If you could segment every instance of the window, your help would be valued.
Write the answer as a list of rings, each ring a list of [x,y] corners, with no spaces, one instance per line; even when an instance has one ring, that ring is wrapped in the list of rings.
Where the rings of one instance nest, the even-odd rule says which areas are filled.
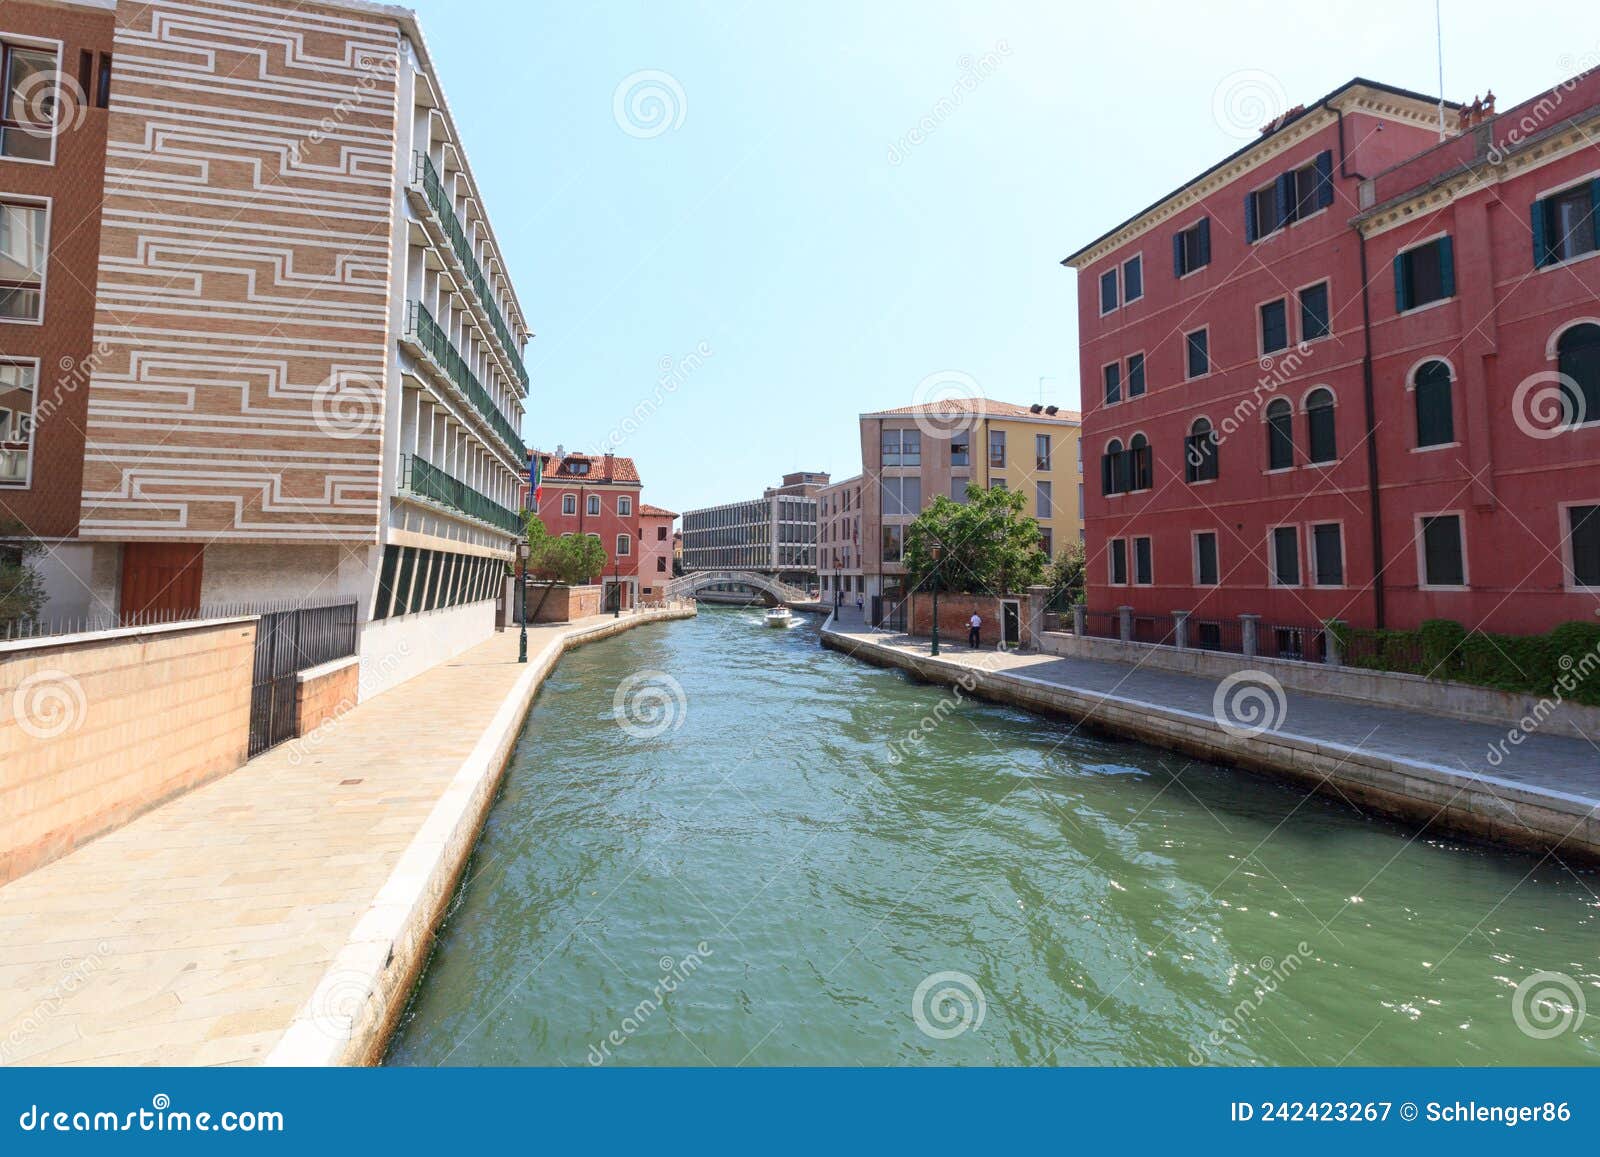
[[[1286,399],[1278,398],[1267,406],[1268,470],[1278,470],[1292,468],[1294,464],[1294,445],[1292,407]]]
[[[1300,317],[1301,341],[1308,342],[1327,336],[1331,331],[1331,320],[1328,284],[1324,282],[1300,290],[1298,294]]]
[[[33,362],[0,362],[0,487],[27,487],[31,480],[31,443],[38,365]]]
[[[656,527],[657,532],[656,535],[657,541],[664,541],[668,538],[667,531],[668,528],[664,525]]]
[[[599,495],[587,495],[586,510],[588,515],[593,516],[598,516],[601,512],[601,499]]]
[[[1040,548],[1047,558],[1053,558],[1053,539],[1050,527],[1040,528]]]
[[[58,72],[57,55],[53,50],[4,44],[3,59],[5,93],[3,113],[0,117],[0,154],[8,158],[49,161],[53,154],[53,143],[59,111]]]
[[[1334,396],[1330,390],[1320,387],[1308,394],[1306,402],[1309,461],[1313,463],[1328,463],[1337,460]]]
[[[1106,453],[1102,456],[1102,494],[1107,495],[1119,494],[1128,491],[1128,460],[1121,440],[1113,439],[1108,445]]]
[[[1136,585],[1153,585],[1152,539],[1146,536],[1133,538]]]
[[[112,77],[113,53],[100,53],[99,58],[99,67],[96,86],[95,107],[105,109],[109,107],[109,95]]]
[[[1128,304],[1142,298],[1142,257],[1137,255],[1127,260],[1123,265],[1123,304]]]
[[[1145,393],[1145,356],[1141,353],[1129,355],[1127,362],[1127,394],[1129,398],[1140,396]]]
[[[624,517],[632,516],[632,499],[628,496],[619,496],[617,502],[617,511],[619,516]]]
[[[1186,481],[1191,483],[1214,480],[1218,478],[1218,443],[1209,420],[1202,417],[1193,423],[1186,441],[1185,463]]]
[[[1121,399],[1121,368],[1120,363],[1112,363],[1105,366],[1103,370],[1104,392],[1104,400],[1107,405],[1118,403]]]
[[[0,202],[0,320],[38,321],[42,319],[44,271],[48,246],[46,210],[43,206],[16,202]]]
[[[1118,306],[1118,292],[1117,269],[1112,269],[1102,274],[1100,278],[1100,314],[1104,315],[1114,311]]]
[[[1557,344],[1558,369],[1565,413],[1571,415],[1570,424],[1600,423],[1600,325],[1584,323],[1571,327],[1561,334]]]
[[[1007,486],[1006,480],[1002,477],[997,477],[991,476],[990,483],[990,488],[997,490],[1005,490]]]
[[[903,554],[903,545],[904,527],[900,525],[884,525],[882,529],[882,562],[897,563],[901,561]]]
[[[1429,587],[1460,587],[1466,585],[1460,519],[1458,515],[1440,515],[1421,518],[1422,569],[1422,585]]]
[[[1272,234],[1285,223],[1277,201],[1276,184],[1248,193],[1246,200],[1246,230],[1247,240],[1252,242]]]
[[[572,475],[588,475],[590,468],[590,464],[587,460],[579,459],[568,459],[565,465],[567,472]]]
[[[1218,569],[1217,536],[1214,532],[1200,532],[1194,535],[1195,551],[1195,571],[1196,585],[1205,586],[1214,586],[1218,584]]]
[[[1205,266],[1210,262],[1210,240],[1209,217],[1201,219],[1192,226],[1175,234],[1173,240],[1174,276],[1180,278]]]
[[[1129,441],[1128,452],[1129,490],[1138,491],[1150,489],[1153,484],[1153,452],[1145,435],[1139,432]]]
[[[1279,175],[1271,184],[1248,194],[1245,201],[1246,235],[1250,243],[1267,236],[1288,223],[1311,216],[1333,202],[1332,150],[1324,150],[1310,163]]]
[[[950,462],[952,466],[970,466],[970,450],[969,435],[964,433],[951,440],[950,447]],[[846,509],[848,509],[848,492],[846,498]]]
[[[920,432],[914,429],[885,429],[882,433],[882,465],[886,467],[893,466],[920,466]]]
[[[1450,444],[1455,441],[1453,426],[1452,384],[1449,367],[1444,361],[1434,360],[1421,365],[1414,375],[1413,386],[1416,421],[1416,444],[1419,448]]]
[[[1296,526],[1275,527],[1272,531],[1272,556],[1273,584],[1279,586],[1298,586],[1300,582],[1299,535]]]
[[[577,512],[577,499],[575,495],[570,494],[562,495],[562,514],[566,516],[574,516]]]
[[[1125,539],[1113,539],[1110,543],[1109,561],[1110,565],[1110,585],[1127,585],[1128,575],[1127,543]]]
[[[1043,470],[1051,469],[1052,440],[1050,435],[1041,434],[1036,436],[1036,468]]]
[[[1344,581],[1343,568],[1342,529],[1338,523],[1313,525],[1312,530],[1314,584],[1318,586],[1342,586]]]
[[[958,503],[966,503],[968,499],[967,490],[970,480],[964,477],[953,477],[951,481],[951,499]]]
[[[1288,326],[1286,302],[1281,299],[1262,304],[1259,311],[1260,315],[1261,347],[1263,353],[1270,354],[1286,348],[1289,344]]]
[[[1567,511],[1572,581],[1575,586],[1600,588],[1600,505],[1568,506]]]
[[[882,504],[882,513],[883,517],[914,516],[921,510],[920,477],[885,477],[881,481],[883,499]]]
[[[1210,371],[1208,340],[1208,330],[1203,328],[1186,334],[1186,376],[1191,379],[1203,376]]]
[[[631,536],[625,533],[616,535],[616,556],[626,556],[631,555]]]
[[[1455,293],[1452,240],[1447,235],[1396,255],[1393,264],[1397,312],[1404,312],[1436,301],[1451,298]]]
[[[1003,468],[1006,464],[1006,433],[1001,430],[991,430],[989,436],[989,466]]]
[[[1600,205],[1600,179],[1595,179],[1535,202],[1532,207],[1535,266],[1542,266],[1572,259],[1597,249],[1597,209]]]
[[[1053,516],[1052,484],[1046,481],[1038,481],[1036,485],[1036,517],[1049,519]]]

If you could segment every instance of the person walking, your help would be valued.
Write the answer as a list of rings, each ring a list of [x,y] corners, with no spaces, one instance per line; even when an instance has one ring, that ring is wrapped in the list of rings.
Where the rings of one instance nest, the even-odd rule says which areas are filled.
[[[980,645],[980,632],[982,624],[981,616],[975,611],[969,619],[968,628],[968,634],[969,648],[978,649]]]

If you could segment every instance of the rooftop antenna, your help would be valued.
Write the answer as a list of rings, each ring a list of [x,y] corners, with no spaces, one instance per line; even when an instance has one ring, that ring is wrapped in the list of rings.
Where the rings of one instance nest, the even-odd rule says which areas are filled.
[[[1438,131],[1439,141],[1443,142],[1446,138],[1442,36],[1442,0],[1436,0],[1436,46],[1438,62]]]

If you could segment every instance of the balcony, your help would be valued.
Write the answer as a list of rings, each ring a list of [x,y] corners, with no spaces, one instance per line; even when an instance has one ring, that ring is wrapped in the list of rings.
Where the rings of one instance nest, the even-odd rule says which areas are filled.
[[[406,333],[409,340],[424,351],[440,372],[446,376],[478,412],[516,457],[522,468],[526,466],[528,451],[517,430],[499,408],[427,309],[419,302],[411,300],[408,304]]]
[[[521,360],[518,345],[513,338],[472,249],[464,226],[454,211],[454,207],[430,158],[419,152],[414,154],[415,171],[414,182],[420,186],[442,230],[478,296],[479,301],[500,342],[525,394],[530,386],[527,371]]]
[[[485,496],[416,455],[401,455],[401,489],[411,494],[436,502],[519,538],[526,530],[520,515]]]

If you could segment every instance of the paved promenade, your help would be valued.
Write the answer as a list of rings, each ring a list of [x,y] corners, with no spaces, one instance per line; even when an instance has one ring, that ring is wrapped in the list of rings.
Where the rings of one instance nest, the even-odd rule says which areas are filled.
[[[620,624],[601,616],[573,624],[530,628],[529,664],[516,663],[517,632],[506,632],[351,710],[311,742],[293,741],[0,889],[0,1064],[208,1065],[254,1063],[329,1063],[342,1060],[365,1020],[369,1039],[408,994],[409,970],[393,959],[413,942],[425,949],[428,932],[411,927],[447,893],[457,866],[440,862],[469,850],[478,825],[470,801],[488,804],[501,755],[519,731],[525,707],[568,638],[609,633]],[[623,628],[660,616],[623,617]],[[393,992],[371,991],[382,980]]]
[[[1498,825],[1513,842],[1530,805],[1560,813],[1554,828],[1578,843],[1600,848],[1600,736],[1571,738],[1534,732],[1517,745],[1507,744],[1507,728],[1289,690],[1280,722],[1261,736],[1242,741],[1255,754],[1281,745],[1300,771],[1321,774],[1339,784],[1341,774],[1368,767],[1394,772],[1395,783],[1366,783],[1386,791],[1415,793],[1425,806],[1477,811],[1496,820],[1465,825],[1481,830]],[[942,639],[940,660],[929,660],[927,640],[869,629],[852,607],[844,609],[830,628],[842,642],[885,650],[923,664],[935,662],[1017,678],[1019,691],[1031,683],[1042,707],[1058,706],[1130,733],[1130,724],[1170,721],[1187,736],[1221,745],[1213,754],[1223,761],[1248,748],[1234,744],[1216,727],[1213,704],[1219,681],[1114,662],[1035,653],[976,652]],[[1290,748],[1323,754],[1338,771],[1302,766]],[[1159,742],[1177,737],[1177,733],[1138,735]],[[1518,808],[1482,806],[1490,796]],[[1502,753],[1497,764],[1487,758],[1492,744]],[[1542,814],[1533,825],[1545,830]]]

